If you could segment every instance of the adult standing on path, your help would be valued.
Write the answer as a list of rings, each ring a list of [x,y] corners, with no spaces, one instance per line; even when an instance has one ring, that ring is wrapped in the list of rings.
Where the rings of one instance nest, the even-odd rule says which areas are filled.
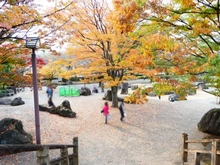
[[[101,92],[104,93],[104,84],[105,83],[101,82]]]
[[[49,97],[48,104],[49,107],[55,107],[55,106],[53,102],[51,97]]]
[[[120,120],[123,121],[123,119],[125,116],[125,111],[124,107],[125,109],[124,104],[124,100],[122,100],[121,105],[120,103],[119,109],[121,116]]]
[[[49,99],[50,97],[52,100],[53,92],[52,86],[49,85],[47,88],[46,92]]]
[[[103,113],[105,117],[105,124],[107,124],[109,112],[109,107],[108,102],[105,102],[103,109]]]

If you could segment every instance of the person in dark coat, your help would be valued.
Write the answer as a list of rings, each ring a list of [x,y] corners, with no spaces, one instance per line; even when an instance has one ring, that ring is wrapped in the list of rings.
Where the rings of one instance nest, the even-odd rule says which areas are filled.
[[[120,120],[123,121],[123,119],[125,116],[125,111],[124,107],[125,109],[124,104],[124,100],[122,100],[121,105],[120,103],[119,109],[121,116]]]

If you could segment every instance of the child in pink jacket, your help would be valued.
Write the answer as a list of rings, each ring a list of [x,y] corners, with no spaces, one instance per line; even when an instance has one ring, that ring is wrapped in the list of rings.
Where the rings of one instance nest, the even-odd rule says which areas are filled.
[[[105,117],[105,124],[107,124],[107,118],[109,113],[109,109],[108,102],[105,102],[103,109],[103,113]]]

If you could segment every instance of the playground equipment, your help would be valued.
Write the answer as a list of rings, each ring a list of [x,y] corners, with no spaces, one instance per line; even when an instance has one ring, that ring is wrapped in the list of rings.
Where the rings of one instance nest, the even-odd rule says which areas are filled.
[[[79,96],[80,94],[80,90],[74,87],[69,86],[67,87],[60,87],[59,90],[59,96],[66,96],[64,97],[69,96]]]

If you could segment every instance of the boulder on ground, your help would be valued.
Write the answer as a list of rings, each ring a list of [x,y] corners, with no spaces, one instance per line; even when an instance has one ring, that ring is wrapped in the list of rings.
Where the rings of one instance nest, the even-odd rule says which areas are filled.
[[[128,83],[122,83],[121,95],[122,94],[128,94],[128,85],[129,87]]]
[[[82,87],[80,90],[80,95],[86,96],[91,95],[91,90],[90,89],[86,87]]]
[[[214,108],[208,111],[208,112],[204,114],[197,126],[198,126],[198,130],[202,132],[214,135],[220,135],[220,129],[219,125],[220,121],[220,108]]]
[[[149,97],[156,97],[157,95],[155,92],[151,91],[147,94]]]
[[[50,107],[47,105],[39,105],[39,109],[40,111],[44,111],[48,112],[52,114],[56,114],[64,117],[69,117],[71,118],[76,117],[76,113],[72,111],[70,104],[68,100],[64,100],[61,105],[60,105],[56,107],[54,106]]]
[[[14,91],[14,94],[17,94],[17,91],[15,86],[8,86],[7,89],[10,89]]]
[[[23,130],[23,125],[21,121],[19,120],[14,119],[10,118],[4,118],[4,119],[0,121],[0,144],[33,144],[32,137],[32,136]]]
[[[138,89],[138,84],[132,84],[131,86],[131,90],[135,90]]]
[[[178,95],[175,93],[171,94],[170,94],[168,98],[169,101],[172,102],[180,100],[179,99],[179,95]]]
[[[112,91],[111,90],[107,90],[107,91],[104,96],[103,99],[104,100],[112,101]]]
[[[12,101],[11,99],[7,98],[0,98],[0,105],[10,105]]]
[[[61,105],[56,108],[62,108],[60,109],[65,108],[66,108],[72,111],[70,104],[68,100],[64,100]]]
[[[12,106],[16,106],[25,104],[25,103],[22,99],[21,97],[16,97],[11,103],[10,105]]]

